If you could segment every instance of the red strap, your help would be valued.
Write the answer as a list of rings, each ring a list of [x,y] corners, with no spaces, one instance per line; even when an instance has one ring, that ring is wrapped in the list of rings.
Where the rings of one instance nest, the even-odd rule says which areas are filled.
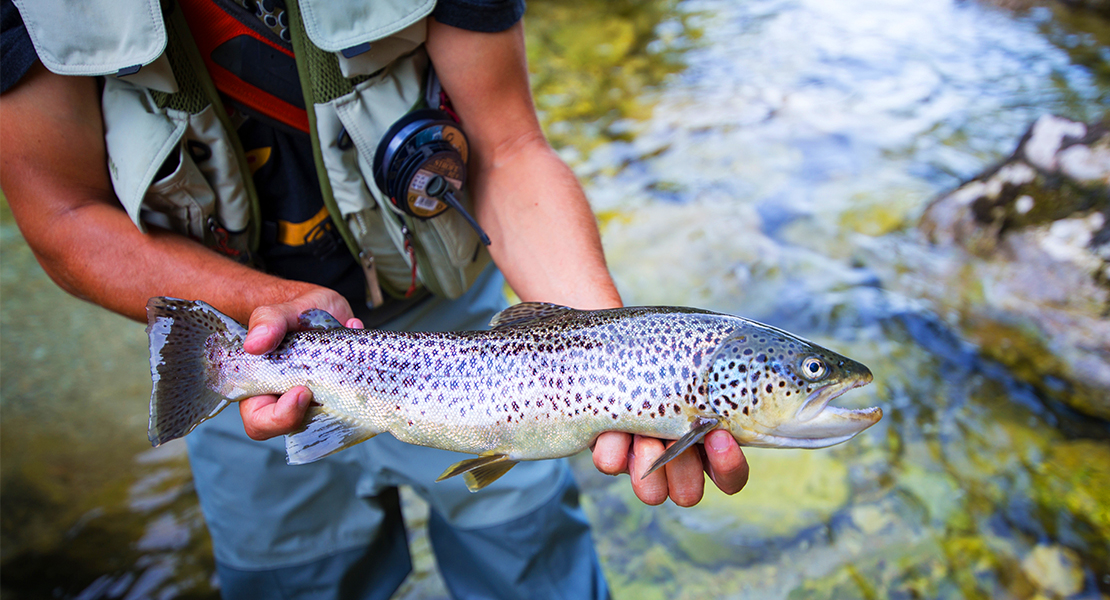
[[[404,243],[404,247],[411,263],[411,279],[410,286],[404,294],[405,298],[410,298],[415,292],[417,288],[417,258],[409,236],[406,234]]]
[[[211,58],[212,52],[223,43],[241,35],[247,35],[288,56],[293,57],[292,52],[268,40],[227,13],[211,0],[182,0],[179,4],[182,8],[184,15],[209,72],[218,90],[235,100],[285,124],[305,132],[310,131],[306,111],[290,104],[258,88],[247,83],[231,72],[217,64]]]

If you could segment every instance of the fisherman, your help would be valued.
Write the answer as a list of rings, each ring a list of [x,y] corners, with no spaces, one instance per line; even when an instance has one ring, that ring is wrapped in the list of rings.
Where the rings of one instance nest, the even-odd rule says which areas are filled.
[[[593,216],[578,182],[542,136],[529,91],[520,0],[413,2],[340,2],[225,0],[102,0],[73,5],[53,0],[2,1],[2,186],[18,225],[45,271],[67,292],[144,323],[146,299],[157,295],[204,300],[250,326],[245,351],[262,355],[274,349],[304,309],[323,308],[349,327],[419,330],[480,329],[504,306],[503,282],[523,298],[584,308],[618,307],[621,300],[607,270]],[[430,503],[429,534],[444,581],[457,598],[603,598],[609,594],[565,461],[526,462],[480,493],[470,494],[461,481],[432,482],[458,455],[403,444],[384,435],[309,465],[287,466],[281,435],[297,429],[312,398],[308,388],[298,386],[277,397],[259,397],[240,402],[240,420],[227,410],[186,437],[196,487],[211,536],[224,598],[389,598],[411,568],[396,486],[409,484]],[[353,157],[359,130],[381,131],[385,106],[409,106],[412,80],[424,81],[429,58],[444,92],[442,108],[457,117],[469,140],[468,193],[495,266],[466,265],[462,287],[436,296],[428,262],[447,263],[412,251],[425,240],[378,210],[382,193]],[[593,449],[594,465],[606,474],[629,473],[634,492],[644,503],[696,504],[702,497],[705,471],[724,493],[737,493],[747,481],[747,463],[729,433],[713,430],[705,441],[641,481],[640,477],[665,449],[661,440],[610,432],[599,437]],[[358,103],[311,102],[297,78],[320,79],[303,55],[314,52],[340,66],[352,99],[371,92],[377,100],[339,127],[336,114]],[[208,80],[221,92],[203,109],[173,103]],[[385,219],[358,235],[358,217]],[[181,61],[196,47],[205,67]],[[393,243],[380,227],[403,227]],[[320,41],[335,41],[338,49],[324,50]],[[291,47],[307,48],[296,62]]]

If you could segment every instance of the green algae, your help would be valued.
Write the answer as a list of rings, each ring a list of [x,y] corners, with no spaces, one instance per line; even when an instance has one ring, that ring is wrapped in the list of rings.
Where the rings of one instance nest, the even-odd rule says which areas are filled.
[[[976,220],[990,234],[982,239],[976,249],[982,252],[993,250],[999,239],[1008,232],[1044,225],[1081,213],[1092,211],[1110,211],[1110,188],[1099,182],[1082,183],[1060,175],[1047,175],[1038,171],[1033,180],[1016,185],[1007,182],[995,197],[985,195],[973,202],[971,208]],[[992,241],[988,236],[996,236]]]
[[[608,141],[630,138],[629,123],[649,118],[654,107],[648,91],[684,68],[681,56],[700,35],[676,0],[590,2],[583,0],[544,0],[529,3],[527,38],[533,92],[542,123],[553,146],[584,154]]]
[[[1110,405],[1107,401],[1106,391],[1085,383],[1074,375],[1071,368],[1049,346],[1043,334],[1038,330],[1011,317],[990,318],[973,314],[963,319],[962,330],[967,339],[977,344],[983,355],[1004,365],[1019,379],[1031,385],[1044,397],[1071,407],[1083,413],[1110,420]]]

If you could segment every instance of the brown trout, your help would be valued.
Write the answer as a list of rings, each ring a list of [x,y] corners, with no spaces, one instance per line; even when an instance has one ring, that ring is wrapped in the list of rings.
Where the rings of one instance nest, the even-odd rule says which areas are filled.
[[[387,431],[403,442],[479,455],[451,466],[439,479],[463,474],[472,492],[490,484],[520,461],[565,457],[583,451],[603,431],[621,431],[677,441],[653,465],[649,474],[718,428],[727,429],[742,446],[820,448],[846,441],[881,419],[881,408],[850,410],[828,405],[833,398],[873,380],[865,366],[781,330],[746,319],[692,308],[642,307],[587,311],[540,303],[517,304],[496,315],[488,331],[438,332],[401,332],[347,329],[323,310],[306,311],[300,318],[301,331],[289,334],[273,353],[259,356],[243,352],[244,326],[202,302],[153,297],[147,305],[153,386],[148,437],[155,446],[182,436],[232,402],[263,394],[280,394],[297,385],[307,385],[315,398],[302,429],[285,437],[289,464],[308,463]]]

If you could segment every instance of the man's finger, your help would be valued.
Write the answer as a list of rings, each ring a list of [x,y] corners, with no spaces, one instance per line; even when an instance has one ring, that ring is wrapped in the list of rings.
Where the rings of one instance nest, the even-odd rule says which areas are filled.
[[[595,442],[592,451],[593,461],[596,468],[603,473],[610,475],[616,475],[628,472],[628,459],[632,438],[631,434],[620,432],[605,432],[600,435]]]
[[[709,432],[705,440],[704,449],[707,460],[705,468],[710,477],[721,491],[730,495],[738,492],[746,485],[749,475],[749,466],[741,449],[729,432],[721,430]]]
[[[263,440],[294,431],[302,425],[305,414],[312,398],[311,392],[305,386],[298,386],[289,390],[279,398],[272,395],[253,397],[240,402],[240,412],[246,434],[252,439]]]
[[[364,329],[365,327],[363,323],[360,319],[356,318],[352,318],[345,322],[345,327],[352,329]]]
[[[265,354],[275,349],[284,337],[289,328],[288,318],[276,305],[257,307],[251,314],[248,334],[244,341],[244,351],[253,354]]]
[[[639,499],[647,505],[659,505],[667,499],[669,492],[666,473],[666,469],[659,469],[646,477],[641,479],[644,474],[665,450],[661,440],[645,436],[635,435],[633,441],[633,455],[630,462],[629,469],[633,490]]]
[[[683,507],[695,506],[703,498],[705,475],[700,454],[696,446],[687,449],[665,466],[667,477],[669,495],[676,505]]]

